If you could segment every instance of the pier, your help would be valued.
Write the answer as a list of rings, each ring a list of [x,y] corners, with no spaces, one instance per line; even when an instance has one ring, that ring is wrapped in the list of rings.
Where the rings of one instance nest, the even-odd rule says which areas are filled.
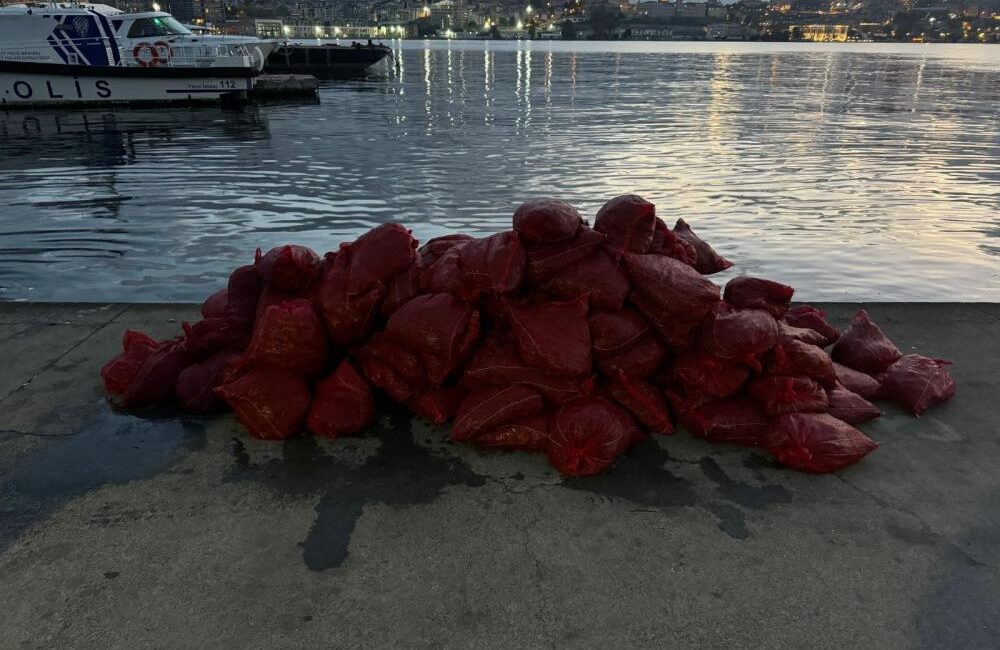
[[[103,397],[97,369],[116,352],[126,326],[169,337],[198,315],[196,305],[2,303],[0,337],[6,367],[0,386],[5,421],[0,436],[0,581],[5,647],[302,647],[546,647],[881,648],[992,648],[1000,631],[1000,570],[996,564],[1000,438],[994,405],[1000,392],[1000,304],[865,304],[873,318],[888,328],[904,353],[929,351],[950,359],[959,390],[954,400],[918,420],[889,406],[881,419],[861,427],[882,445],[866,461],[836,475],[810,476],[780,468],[760,451],[708,444],[682,433],[644,443],[603,476],[563,480],[540,455],[488,452],[448,442],[448,431],[387,411],[368,435],[331,441],[302,438],[276,444],[252,440],[229,415],[207,420],[116,414]],[[842,327],[858,304],[821,304]]]
[[[262,74],[256,78],[254,86],[250,94],[251,99],[268,99],[306,97],[315,97],[318,93],[318,79],[312,75],[294,74]]]

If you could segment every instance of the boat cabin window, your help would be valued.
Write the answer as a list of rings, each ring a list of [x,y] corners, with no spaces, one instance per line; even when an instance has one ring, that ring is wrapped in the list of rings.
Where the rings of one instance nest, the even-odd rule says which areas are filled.
[[[177,35],[188,35],[192,33],[175,19],[169,16],[159,16],[157,17],[136,19],[129,29],[127,36],[129,38],[144,38]]]

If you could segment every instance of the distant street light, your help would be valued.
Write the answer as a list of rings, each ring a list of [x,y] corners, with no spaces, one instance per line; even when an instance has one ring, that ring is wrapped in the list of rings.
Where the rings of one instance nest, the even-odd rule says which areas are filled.
[[[526,12],[528,15],[532,14],[533,10],[533,7],[529,4],[526,8]]]
[[[152,2],[152,10],[155,12],[159,12],[161,9],[160,5],[156,2]]]

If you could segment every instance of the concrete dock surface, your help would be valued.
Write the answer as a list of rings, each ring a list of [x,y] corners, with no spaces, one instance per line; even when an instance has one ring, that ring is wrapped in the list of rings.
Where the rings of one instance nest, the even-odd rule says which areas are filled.
[[[886,404],[884,417],[861,428],[882,444],[868,459],[836,475],[812,476],[781,469],[761,451],[706,443],[684,434],[655,438],[634,449],[604,476],[564,480],[538,455],[486,451],[448,442],[448,432],[388,409],[368,436],[330,441],[302,438],[280,443],[253,441],[229,415],[206,419],[114,413],[103,396],[98,369],[118,351],[123,328],[140,328],[161,336],[178,334],[180,321],[197,319],[195,306],[18,304],[0,303],[0,410],[0,648],[880,648],[999,648],[1000,624],[1000,304],[867,304],[870,314],[904,351],[951,359],[959,393],[951,402],[916,419]],[[825,305],[835,323],[845,325],[858,305]]]

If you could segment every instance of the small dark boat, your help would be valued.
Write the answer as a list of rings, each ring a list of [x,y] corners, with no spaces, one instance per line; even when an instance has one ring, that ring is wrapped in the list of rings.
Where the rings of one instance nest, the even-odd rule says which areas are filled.
[[[285,43],[278,46],[268,57],[264,66],[264,73],[282,73],[309,74],[321,79],[364,77],[370,68],[392,54],[390,49],[382,45],[370,44],[366,45],[356,44],[349,46],[330,44]]]

